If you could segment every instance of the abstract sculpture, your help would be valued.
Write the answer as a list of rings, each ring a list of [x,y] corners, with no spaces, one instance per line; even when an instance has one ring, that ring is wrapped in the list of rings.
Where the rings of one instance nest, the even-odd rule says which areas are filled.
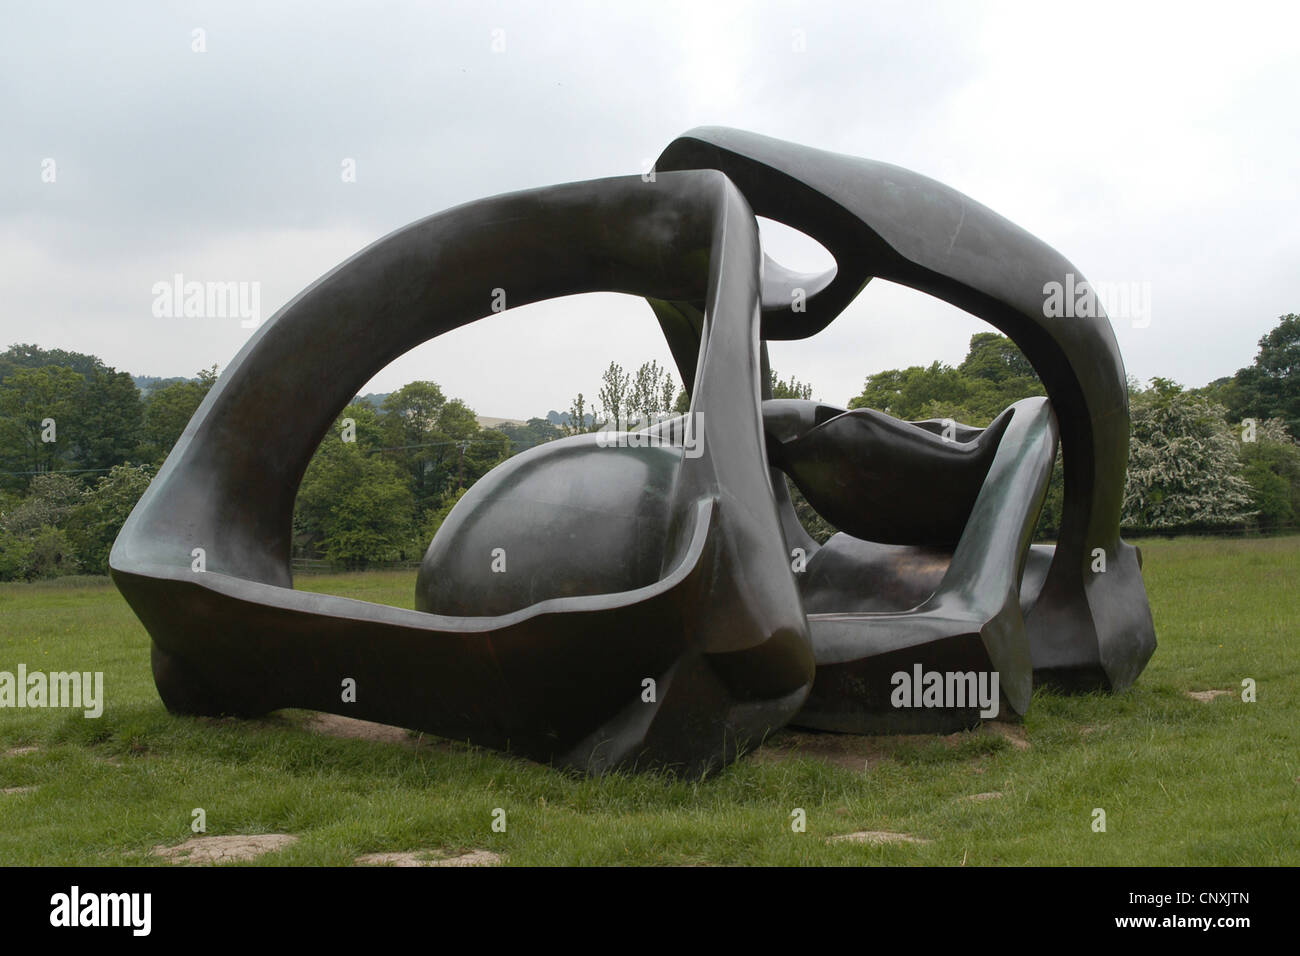
[[[110,558],[113,579],[152,636],[154,677],[165,706],[179,713],[257,715],[288,706],[327,711],[434,732],[588,772],[656,766],[707,773],[787,723],[839,731],[956,729],[979,721],[982,705],[968,698],[919,708],[898,697],[898,675],[994,676],[1001,707],[1023,714],[1035,681],[1069,689],[1122,689],[1136,678],[1156,646],[1137,554],[1117,529],[1129,443],[1123,365],[1107,318],[1045,317],[1043,287],[1076,272],[1060,255],[991,211],[937,182],[896,167],[726,129],[702,128],[675,140],[656,162],[656,174],[560,185],[479,200],[418,221],[376,242],[311,285],[258,330],[215,385],[122,530]],[[438,532],[419,572],[416,612],[291,589],[290,524],[297,488],[310,458],[339,413],[373,374],[417,344],[490,314],[494,289],[506,289],[511,306],[593,290],[643,295],[659,320],[690,397],[689,414],[632,436],[579,435],[511,457],[472,487]],[[878,412],[770,399],[765,341],[813,336],[838,316],[873,276],[928,292],[1000,328],[1022,348],[1049,395],[1016,403],[986,429],[900,422]],[[756,215],[782,222],[820,240],[836,261],[825,275],[796,275],[761,254]],[[1065,474],[1064,514],[1056,548],[1029,544],[1060,434]],[[842,531],[820,548],[797,522],[785,478]]]

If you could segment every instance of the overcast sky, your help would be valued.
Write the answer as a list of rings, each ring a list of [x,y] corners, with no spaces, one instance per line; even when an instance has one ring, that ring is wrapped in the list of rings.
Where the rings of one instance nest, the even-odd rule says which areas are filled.
[[[1054,246],[1094,282],[1137,283],[1150,294],[1150,319],[1113,320],[1128,374],[1200,385],[1252,362],[1259,337],[1300,306],[1300,217],[1296,185],[1300,154],[1300,18],[1296,5],[1095,3],[1046,10],[1047,4],[821,3],[345,3],[12,4],[0,36],[0,349],[18,341],[93,353],[120,370],[170,377],[229,362],[252,333],[238,318],[154,316],[154,285],[181,273],[187,281],[258,282],[263,319],[348,255],[410,221],[475,198],[547,184],[638,172],[677,135],[700,124],[729,126],[912,168],[965,192]],[[421,346],[381,372],[364,391],[388,391],[414,379],[431,379],[484,415],[522,418],[564,408],[578,390],[592,398],[611,359],[629,367],[669,354],[644,301],[602,293],[512,310]],[[970,335],[988,326],[918,293],[875,281],[827,332],[801,343],[774,343],[774,367],[814,384],[816,397],[843,404],[879,369],[962,360]],[[794,268],[818,266],[819,251],[785,234],[766,233],[769,253]],[[346,160],[355,162],[355,182],[343,181]]]

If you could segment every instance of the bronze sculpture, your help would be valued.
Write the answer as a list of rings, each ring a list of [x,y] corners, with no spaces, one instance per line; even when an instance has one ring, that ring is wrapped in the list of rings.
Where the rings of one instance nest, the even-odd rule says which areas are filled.
[[[167,708],[181,713],[254,715],[289,706],[336,712],[459,738],[587,772],[654,765],[707,773],[787,723],[831,730],[926,730],[969,726],[988,714],[987,701],[899,702],[898,675],[988,674],[1000,703],[1023,714],[1035,680],[1068,688],[1124,688],[1136,678],[1156,643],[1136,552],[1117,533],[1129,432],[1124,374],[1108,319],[1045,317],[1041,289],[1076,270],[1053,250],[965,196],[910,171],[731,130],[705,127],[677,138],[660,157],[654,174],[561,185],[484,199],[418,221],[373,244],[313,284],[259,329],[213,388],[121,532],[109,560],[114,581],[152,635],[154,678]],[[591,434],[541,445],[506,461],[468,491],[430,545],[417,583],[417,612],[291,589],[290,524],[296,491],[311,454],[358,388],[401,353],[446,331],[491,314],[492,290],[506,288],[511,305],[593,290],[646,296],[660,323],[691,399],[690,413],[612,449]],[[1038,370],[1050,398],[1017,402],[987,429],[949,428],[815,403],[768,400],[765,340],[803,338],[824,329],[874,276],[900,282],[954,303],[1008,333]],[[801,229],[830,249],[837,265],[823,276],[796,275],[761,254],[756,214]],[[1056,451],[1059,430],[1066,476],[1065,512],[1056,548],[1029,545]],[[799,525],[789,501],[786,474],[844,531],[819,548]]]

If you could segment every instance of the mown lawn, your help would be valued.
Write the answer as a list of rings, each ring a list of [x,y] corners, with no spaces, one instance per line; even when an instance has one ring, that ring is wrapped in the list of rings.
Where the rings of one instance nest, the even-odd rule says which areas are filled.
[[[0,808],[0,864],[166,864],[149,850],[190,839],[192,810],[204,808],[208,835],[286,833],[300,840],[256,863],[344,866],[363,854],[387,851],[494,851],[508,864],[1065,864],[1069,865],[1300,864],[1300,586],[1300,537],[1266,540],[1141,540],[1159,643],[1155,657],[1134,688],[1116,697],[1037,695],[1023,727],[937,737],[849,739],[789,733],[705,782],[646,775],[583,779],[452,742],[342,739],[308,730],[309,714],[287,710],[262,721],[204,720],[167,715],[152,685],[147,634],[106,578],[0,585],[0,671],[103,670],[108,704],[98,720],[67,710],[0,709]],[[414,571],[303,578],[298,586],[411,608]],[[828,843],[829,836],[884,830],[930,842]],[[1241,700],[1245,677],[1256,681],[1257,702]],[[1106,810],[1106,832],[1093,832],[1093,808]],[[794,809],[806,813],[806,832],[791,830]],[[491,829],[495,809],[505,810],[506,832]],[[1230,690],[1204,703],[1188,691]]]

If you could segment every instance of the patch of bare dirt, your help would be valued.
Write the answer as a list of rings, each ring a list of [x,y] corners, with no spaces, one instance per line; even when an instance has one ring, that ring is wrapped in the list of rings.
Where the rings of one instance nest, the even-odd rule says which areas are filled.
[[[3,755],[5,757],[18,757],[33,753],[38,752],[39,748],[35,746],[23,746],[6,750]]]
[[[769,738],[759,747],[750,753],[748,759],[777,764],[800,757],[809,757],[856,771],[865,771],[890,758],[900,745],[936,739],[953,748],[968,740],[971,733],[998,735],[1017,750],[1028,750],[1030,746],[1023,725],[1002,721],[987,721],[975,730],[937,736],[910,734],[886,735],[859,735],[785,729]]]
[[[1004,795],[1000,792],[995,791],[993,792],[986,792],[966,795],[958,799],[965,802],[977,802],[1001,798]]]
[[[1200,691],[1186,691],[1187,695],[1193,699],[1205,703],[1210,702],[1219,696],[1232,694],[1234,692],[1230,690],[1214,689]]]
[[[890,751],[880,746],[878,738],[848,734],[816,733],[794,730],[786,730],[766,740],[763,745],[750,754],[750,759],[779,764],[798,757],[810,757],[855,771],[863,771],[887,758]]]
[[[908,843],[921,844],[930,843],[930,840],[909,834],[886,831],[859,831],[852,833],[838,835],[828,838],[828,843],[846,842],[876,844],[897,843]]]
[[[179,845],[170,847],[160,846],[154,847],[151,853],[176,863],[193,865],[226,863],[253,859],[265,853],[277,851],[297,841],[297,836],[285,834],[253,834],[249,835],[229,835],[192,838]]]
[[[278,713],[261,717],[219,716],[211,716],[201,715],[194,718],[197,722],[208,726],[231,727],[250,727],[281,728],[289,725],[287,719]]]
[[[357,739],[394,744],[417,750],[451,750],[456,747],[452,742],[433,735],[418,734],[404,728],[322,712],[310,713],[305,721],[299,725],[310,732],[342,739]]]
[[[440,851],[420,851],[388,852],[367,854],[357,858],[355,862],[360,865],[406,867],[455,867],[492,866],[500,864],[501,858],[498,854],[484,850],[475,850],[453,857],[431,855]]]
[[[37,788],[33,786],[20,786],[0,789],[0,794],[7,795],[14,795],[32,792]]]
[[[399,744],[413,746],[416,740],[403,728],[322,712],[311,714],[304,726],[310,731],[328,736],[349,739],[358,739]]]

